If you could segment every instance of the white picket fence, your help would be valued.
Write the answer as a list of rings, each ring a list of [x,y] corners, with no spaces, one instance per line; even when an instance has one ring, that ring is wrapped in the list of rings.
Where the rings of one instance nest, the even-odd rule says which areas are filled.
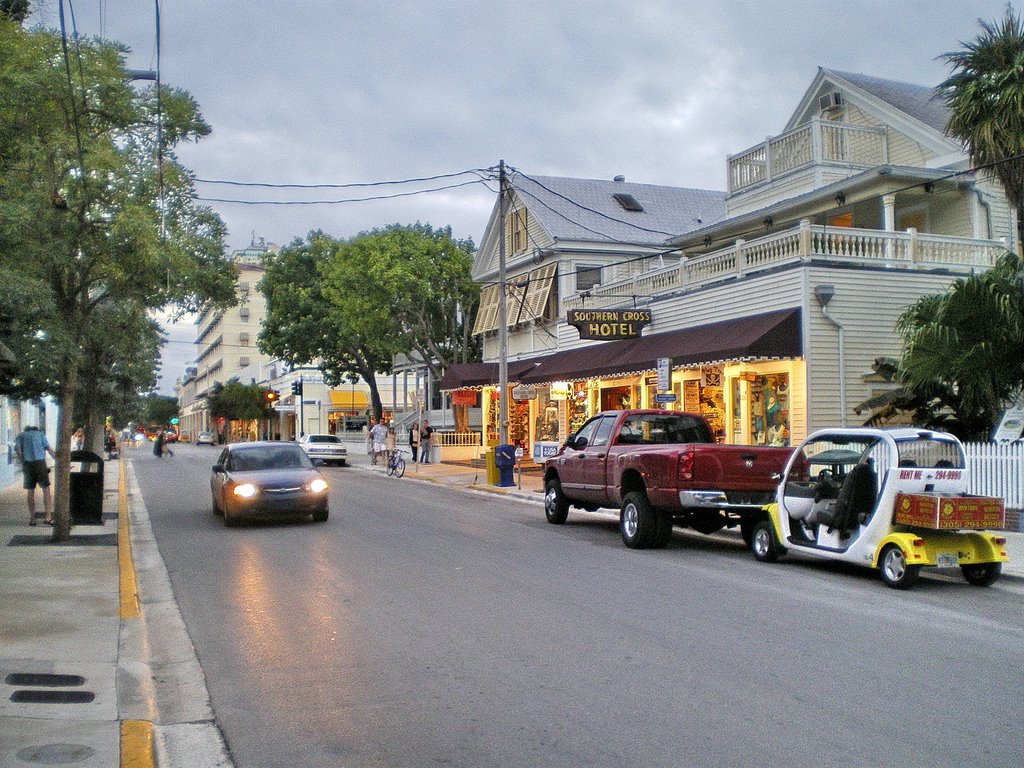
[[[964,445],[970,476],[968,492],[976,495],[995,496],[1004,498],[1007,509],[1024,510],[1024,443],[1019,442],[1010,444],[992,443],[965,443]]]

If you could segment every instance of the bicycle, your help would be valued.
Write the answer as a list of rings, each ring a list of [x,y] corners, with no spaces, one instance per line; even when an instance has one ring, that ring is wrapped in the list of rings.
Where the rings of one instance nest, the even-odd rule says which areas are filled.
[[[386,469],[388,475],[400,478],[405,474],[406,463],[401,454],[403,453],[403,449],[395,449],[392,453],[387,462]]]

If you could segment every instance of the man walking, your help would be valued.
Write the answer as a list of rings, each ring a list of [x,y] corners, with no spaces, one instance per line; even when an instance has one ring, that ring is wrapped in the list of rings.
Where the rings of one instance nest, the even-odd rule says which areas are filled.
[[[376,465],[379,457],[385,455],[386,449],[387,430],[383,418],[374,425],[370,431],[370,436],[372,444],[372,464]]]
[[[55,459],[55,455],[44,433],[34,426],[28,426],[15,439],[15,450],[22,464],[24,481],[23,486],[27,491],[27,503],[29,514],[29,526],[37,526],[35,508],[35,489],[38,484],[42,489],[45,523],[53,525],[49,472],[45,459],[47,453]]]

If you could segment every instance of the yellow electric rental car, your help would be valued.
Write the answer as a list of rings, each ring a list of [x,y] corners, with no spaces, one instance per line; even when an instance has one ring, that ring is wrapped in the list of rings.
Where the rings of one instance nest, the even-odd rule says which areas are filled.
[[[877,569],[884,582],[895,589],[908,589],[915,583],[922,567],[959,568],[968,583],[987,587],[998,579],[1007,556],[1005,536],[991,530],[1004,528],[1005,508],[1002,499],[967,495],[968,472],[962,443],[951,434],[911,428],[891,429],[847,428],[818,431],[807,438],[791,455],[778,488],[776,502],[764,508],[764,516],[754,527],[751,538],[752,553],[759,561],[770,562],[790,551],[824,559],[854,563]]]

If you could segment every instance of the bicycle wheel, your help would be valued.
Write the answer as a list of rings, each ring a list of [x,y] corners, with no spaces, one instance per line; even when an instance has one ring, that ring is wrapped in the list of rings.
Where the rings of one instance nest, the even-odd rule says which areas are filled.
[[[399,457],[395,461],[394,475],[400,479],[404,474],[406,465],[404,459]]]
[[[388,477],[394,474],[396,469],[394,460],[390,460],[387,463],[386,470]]]

